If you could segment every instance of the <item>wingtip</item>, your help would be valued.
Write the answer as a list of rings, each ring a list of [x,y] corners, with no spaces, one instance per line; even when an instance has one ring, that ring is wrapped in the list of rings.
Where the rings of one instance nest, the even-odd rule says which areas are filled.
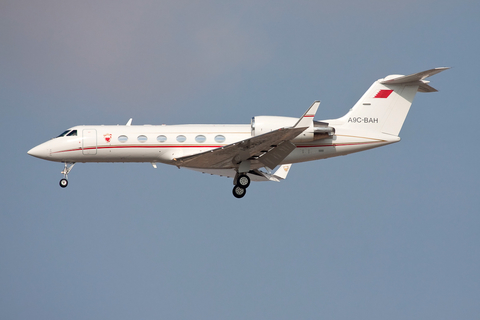
[[[439,71],[437,72],[441,72],[452,68],[450,67],[438,67],[434,69]]]

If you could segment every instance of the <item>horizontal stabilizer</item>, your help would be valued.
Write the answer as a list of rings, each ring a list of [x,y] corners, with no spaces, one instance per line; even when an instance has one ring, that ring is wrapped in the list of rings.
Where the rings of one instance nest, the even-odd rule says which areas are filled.
[[[436,92],[437,90],[428,85],[428,81],[423,80],[427,78],[443,71],[449,69],[449,67],[440,67],[405,76],[389,76],[379,82],[386,85],[397,84],[406,84],[410,83],[419,85],[419,92]]]
[[[425,93],[430,92],[438,92],[438,90],[434,88],[427,84],[428,81],[422,81],[422,82],[419,86],[418,91],[421,92]]]

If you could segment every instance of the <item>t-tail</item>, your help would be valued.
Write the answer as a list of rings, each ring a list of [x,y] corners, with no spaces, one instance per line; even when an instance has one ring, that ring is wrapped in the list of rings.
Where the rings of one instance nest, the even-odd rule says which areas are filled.
[[[430,86],[424,79],[450,68],[441,67],[406,76],[400,75],[390,75],[385,78],[376,81],[372,85],[354,106],[345,116],[339,119],[343,123],[342,128],[366,131],[371,131],[390,135],[394,136],[398,136],[414,98],[417,92],[436,92],[437,90]]]

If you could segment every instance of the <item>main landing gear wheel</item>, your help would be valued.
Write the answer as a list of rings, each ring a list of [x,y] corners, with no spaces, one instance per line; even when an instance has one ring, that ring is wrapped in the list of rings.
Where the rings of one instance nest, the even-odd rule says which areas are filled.
[[[234,196],[234,197],[238,198],[242,198],[244,197],[246,193],[246,189],[238,185],[234,187],[232,192]]]
[[[60,187],[64,188],[68,186],[68,180],[66,179],[61,179],[59,183]]]
[[[243,174],[239,176],[237,180],[237,186],[239,186],[245,189],[250,185],[250,178],[246,175]]]

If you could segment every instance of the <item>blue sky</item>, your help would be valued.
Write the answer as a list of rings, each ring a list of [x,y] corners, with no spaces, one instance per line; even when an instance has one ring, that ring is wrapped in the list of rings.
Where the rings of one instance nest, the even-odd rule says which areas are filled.
[[[243,1],[237,4],[220,1],[4,1],[0,5],[0,90],[2,153],[0,172],[0,319],[301,319],[477,319],[480,312],[479,196],[478,103],[480,5],[475,1],[365,1],[361,3],[309,1]],[[280,183],[254,183],[241,201],[231,196],[232,180],[162,165],[155,169],[149,164],[76,164],[66,190],[58,186],[62,164],[39,160],[25,154],[30,148],[77,124],[124,124],[132,116],[134,124],[248,123],[254,115],[300,116],[317,98],[322,101],[316,120],[342,117],[373,82],[389,74],[409,74],[440,66],[453,68],[429,79],[439,93],[418,94],[401,132],[402,142],[362,153],[293,166],[287,180]]]

